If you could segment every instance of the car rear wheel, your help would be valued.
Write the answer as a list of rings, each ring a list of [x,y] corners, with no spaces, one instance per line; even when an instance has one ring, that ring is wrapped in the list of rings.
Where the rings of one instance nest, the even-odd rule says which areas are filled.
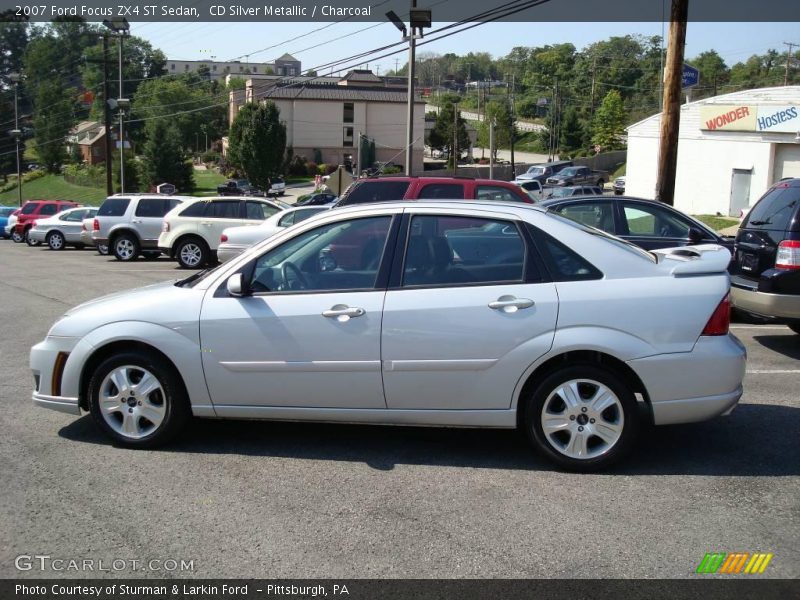
[[[63,234],[57,231],[53,231],[47,235],[46,240],[48,247],[52,250],[62,250],[65,245],[65,240]]]
[[[101,255],[105,256],[109,254],[109,246],[104,244],[100,244],[102,245],[96,245],[95,247],[98,253]]]
[[[11,238],[13,242],[17,243],[21,243],[25,241],[25,239],[24,235],[20,233],[15,229],[14,229],[11,234]]]
[[[113,252],[116,259],[125,262],[134,260],[138,257],[140,250],[138,240],[133,236],[129,234],[121,234],[113,241]]]
[[[175,253],[175,257],[182,268],[193,269],[199,268],[207,263],[210,258],[210,252],[206,244],[201,240],[194,238],[190,238],[180,242]]]
[[[178,374],[162,360],[147,352],[131,351],[112,356],[100,364],[93,373],[88,385],[88,393],[90,413],[97,424],[115,443],[132,448],[151,448],[168,442],[184,427],[190,415],[189,402]]]
[[[630,449],[638,430],[638,414],[635,396],[625,383],[611,371],[589,364],[562,368],[546,377],[536,388],[526,404],[524,424],[526,432],[533,445],[549,459],[565,469],[576,471],[596,471],[606,468],[621,458]]]

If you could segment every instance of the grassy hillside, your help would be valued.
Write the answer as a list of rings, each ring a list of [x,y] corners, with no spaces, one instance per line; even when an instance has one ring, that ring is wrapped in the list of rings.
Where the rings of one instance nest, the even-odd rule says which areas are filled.
[[[62,176],[56,175],[47,175],[41,178],[23,184],[23,201],[36,199],[57,200],[68,200],[87,205],[98,205],[106,196],[105,190],[100,188],[93,188],[74,185],[66,182]],[[18,195],[17,188],[1,193],[0,196],[0,205],[13,206],[17,204]]]

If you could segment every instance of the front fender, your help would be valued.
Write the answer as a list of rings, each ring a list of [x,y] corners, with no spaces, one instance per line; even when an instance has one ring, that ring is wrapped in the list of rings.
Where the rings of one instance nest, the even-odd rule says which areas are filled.
[[[85,364],[95,351],[111,343],[128,341],[141,343],[154,347],[168,357],[176,367],[185,385],[194,416],[215,416],[202,369],[201,356],[197,330],[176,330],[165,326],[139,321],[119,321],[102,326],[92,331],[81,339],[71,352],[65,366],[62,382],[62,393],[66,396],[79,397],[81,376]]]

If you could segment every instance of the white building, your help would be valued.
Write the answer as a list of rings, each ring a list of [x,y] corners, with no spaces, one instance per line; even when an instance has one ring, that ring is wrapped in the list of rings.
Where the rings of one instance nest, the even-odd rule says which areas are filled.
[[[289,54],[285,54],[272,63],[243,61],[216,61],[208,59],[202,60],[189,60],[167,59],[166,64],[167,74],[176,75],[184,73],[198,72],[199,68],[207,68],[209,78],[214,79],[224,78],[229,75],[240,77],[255,75],[296,76],[301,74],[301,62]]]
[[[675,207],[691,214],[716,214],[739,216],[742,210],[755,203],[771,184],[785,177],[800,177],[800,85],[742,91],[714,97],[683,105],[681,109],[675,196]],[[629,126],[628,133],[626,195],[653,198],[656,189],[661,113]]]

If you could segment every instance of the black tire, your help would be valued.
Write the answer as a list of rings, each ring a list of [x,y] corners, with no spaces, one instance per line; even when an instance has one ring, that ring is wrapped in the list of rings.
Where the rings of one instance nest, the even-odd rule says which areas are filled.
[[[98,254],[102,256],[105,256],[109,255],[109,249],[108,245],[96,245],[95,248]]]
[[[550,460],[566,470],[584,472],[592,472],[607,468],[629,452],[636,438],[640,426],[637,402],[633,393],[620,377],[605,368],[590,364],[582,364],[562,368],[546,376],[529,397],[525,399],[523,424],[525,432],[533,446]],[[601,411],[601,417],[591,411],[591,406],[582,395],[572,412],[564,402],[564,413],[553,413],[550,409],[560,401],[560,395],[554,393],[562,384],[575,380],[583,380],[588,382],[579,384],[581,392],[585,387],[590,394],[593,388],[590,382],[602,384],[615,395],[619,402]],[[549,437],[545,435],[542,424],[542,418],[546,402],[549,414],[568,423],[569,427],[589,432],[580,434],[587,438],[586,448],[589,454],[586,458],[575,458],[567,455],[572,437],[578,434],[566,429],[551,433]],[[593,435],[591,428],[596,427],[594,419],[588,421],[593,415],[598,419],[620,423],[622,430],[615,442],[606,448],[594,441],[591,447],[587,441],[594,440],[604,443],[600,436]],[[557,450],[556,444],[563,448]]]
[[[187,269],[196,269],[201,268],[209,262],[211,258],[211,253],[205,241],[197,237],[188,237],[181,240],[176,247],[175,252],[175,258],[180,266]]]
[[[145,260],[150,261],[156,260],[161,256],[161,252],[159,251],[146,251],[142,253]]]
[[[116,259],[123,262],[129,262],[137,259],[141,251],[140,245],[138,240],[134,235],[127,233],[123,233],[115,237],[108,250],[113,253]]]
[[[13,242],[18,243],[23,243],[25,240],[25,236],[22,234],[18,233],[16,229],[14,229],[11,234],[11,238]]]
[[[800,334],[800,324],[791,324],[787,326],[795,333],[798,334]]]
[[[52,231],[47,234],[46,238],[46,242],[50,250],[63,250],[66,244],[66,241],[62,233],[58,231]]]
[[[38,241],[31,240],[29,235],[30,229],[26,229],[24,233],[24,240],[26,244],[30,247],[36,247],[38,246],[42,243]]]
[[[154,355],[144,351],[130,351],[113,355],[101,363],[92,374],[87,387],[90,413],[100,429],[118,445],[130,448],[153,448],[167,443],[180,433],[190,418],[191,412],[189,400],[179,376],[172,367]],[[104,380],[112,371],[124,366],[132,366],[131,375],[136,374],[136,367],[147,370],[157,379],[162,391],[155,392],[156,401],[160,401],[164,414],[163,419],[157,427],[136,412],[142,404],[142,397],[132,403],[125,401],[123,409],[117,412],[121,423],[126,412],[133,415],[144,431],[142,437],[135,438],[122,433],[110,425],[103,414],[100,403],[100,395]],[[114,421],[114,417],[108,416],[109,420]],[[132,376],[130,381],[135,382]]]

